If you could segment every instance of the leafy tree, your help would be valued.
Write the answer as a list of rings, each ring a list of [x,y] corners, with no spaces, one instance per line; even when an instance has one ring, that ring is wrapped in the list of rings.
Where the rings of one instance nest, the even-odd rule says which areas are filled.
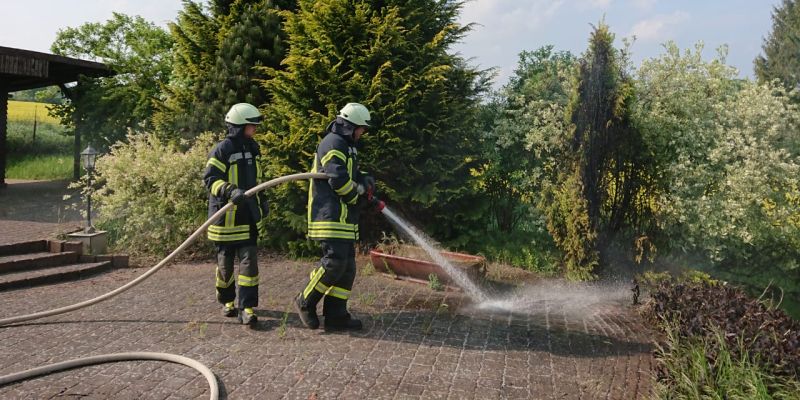
[[[426,0],[373,2],[349,0],[318,1],[302,0],[295,14],[284,13],[290,47],[283,71],[264,68],[269,77],[263,85],[274,96],[267,108],[268,126],[272,134],[266,138],[270,164],[266,169],[273,176],[308,170],[321,132],[346,102],[363,102],[373,113],[373,128],[363,139],[362,168],[377,177],[382,194],[396,208],[420,222],[438,239],[464,243],[470,239],[466,234],[484,211],[480,202],[474,201],[469,170],[476,163],[477,137],[472,127],[477,97],[486,86],[484,74],[466,65],[460,57],[447,50],[468,31],[469,26],[458,26],[456,19],[461,6],[459,2]],[[297,233],[279,239],[282,243],[304,235],[306,195],[300,187],[277,190],[278,201],[285,211],[273,217],[274,225],[293,228]]]
[[[795,0],[783,0],[782,4],[774,8],[772,17],[773,21],[773,29],[768,38],[765,39],[762,47],[764,54],[757,57],[755,61],[755,70],[760,82],[768,82],[776,79],[788,90],[796,89],[800,90],[800,4]],[[796,99],[800,98],[800,94],[795,94]]]
[[[195,101],[199,85],[207,78],[208,71],[213,67],[218,47],[216,36],[220,28],[220,24],[216,16],[207,14],[202,4],[186,0],[184,4],[184,9],[178,12],[177,21],[168,25],[174,42],[173,54],[174,58],[172,74],[168,85],[163,86],[162,100],[156,103],[156,111],[153,120],[158,132],[163,133],[167,136],[175,135],[175,131],[182,133],[187,136],[193,121],[191,104]],[[213,9],[220,9],[220,4]],[[216,5],[218,1],[211,4]]]
[[[160,87],[170,79],[172,41],[167,32],[138,16],[132,17],[114,12],[112,19],[102,23],[88,23],[76,28],[69,28],[59,31],[51,49],[55,54],[99,61],[105,63],[115,72],[115,76],[99,78],[84,78],[72,91],[70,102],[55,107],[55,111],[65,125],[71,126],[93,144],[107,146],[125,137],[129,129],[144,130],[151,128],[149,119],[153,112],[153,102],[160,93]]]
[[[57,86],[50,86],[48,87],[31,89],[15,92],[12,95],[14,100],[23,101],[29,101],[53,104],[63,104],[65,100],[60,90]]]
[[[554,52],[552,46],[547,46],[534,51],[523,51],[519,56],[518,66],[508,85],[481,107],[481,114],[478,119],[484,123],[477,130],[482,133],[483,155],[484,164],[476,170],[478,180],[490,199],[490,210],[499,231],[509,233],[518,228],[520,223],[532,220],[531,211],[540,190],[544,144],[537,142],[535,147],[529,140],[534,130],[541,126],[542,113],[546,112],[554,105],[565,107],[568,101],[569,83],[575,59],[569,52]],[[535,138],[547,140],[553,138]]]
[[[252,81],[257,77],[255,68],[263,66],[278,68],[285,54],[284,38],[279,10],[295,8],[295,1],[239,0],[225,2],[217,1],[210,5],[210,16],[202,5],[187,1],[176,22],[170,26],[176,41],[176,51],[175,80],[166,89],[167,97],[161,105],[157,118],[160,130],[168,136],[174,136],[176,132],[181,136],[192,137],[205,130],[216,130],[224,128],[222,116],[232,104],[243,102],[262,105],[267,99],[264,89]]]

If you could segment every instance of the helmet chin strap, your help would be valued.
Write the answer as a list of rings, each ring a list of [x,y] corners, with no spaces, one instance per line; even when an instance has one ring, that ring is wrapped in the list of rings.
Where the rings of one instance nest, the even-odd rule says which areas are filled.
[[[356,126],[348,121],[338,116],[335,121],[332,121],[329,125],[327,129],[332,131],[343,136],[353,137],[353,134],[356,128]]]
[[[227,126],[227,136],[240,137],[245,137],[244,132],[244,125],[237,125],[228,123]]]

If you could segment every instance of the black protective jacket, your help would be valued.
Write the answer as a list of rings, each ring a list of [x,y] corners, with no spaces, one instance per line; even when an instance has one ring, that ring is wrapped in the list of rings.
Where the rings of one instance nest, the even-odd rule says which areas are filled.
[[[359,239],[359,210],[357,184],[363,184],[363,176],[358,167],[357,152],[352,136],[354,126],[340,117],[326,128],[325,136],[318,145],[312,167],[312,172],[321,172],[329,175],[329,179],[312,179],[309,188],[308,213],[308,238],[316,240],[341,240],[354,241]]]
[[[205,187],[209,190],[209,199],[208,216],[210,217],[224,206],[228,200],[223,192],[225,182],[232,183],[244,191],[256,186],[261,175],[259,146],[253,139],[244,137],[244,126],[229,125],[228,134],[225,139],[218,143],[209,155],[204,178]],[[208,238],[218,244],[225,245],[246,243],[255,245],[259,231],[263,230],[268,207],[264,191],[257,195],[247,198],[243,204],[234,206],[208,228]]]

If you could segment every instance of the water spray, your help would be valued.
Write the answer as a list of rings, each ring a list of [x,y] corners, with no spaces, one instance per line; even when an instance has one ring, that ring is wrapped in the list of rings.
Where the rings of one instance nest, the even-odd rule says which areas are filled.
[[[417,228],[401,218],[387,207],[383,206],[377,208],[397,227],[413,239],[447,274],[459,286],[474,300],[476,309],[491,312],[512,312],[529,313],[547,310],[570,314],[582,314],[593,313],[592,306],[608,302],[625,302],[627,298],[627,285],[618,282],[577,283],[550,281],[543,281],[522,287],[500,296],[489,296],[461,270],[453,266],[445,256],[433,245],[434,241]]]
[[[477,301],[483,302],[488,299],[487,295],[462,271],[454,266],[436,249],[429,243],[433,242],[423,233],[398,216],[384,205],[380,209],[381,213],[395,225],[408,235],[421,247],[425,250],[428,254],[448,275],[452,279],[472,298]],[[384,203],[379,201],[381,205]]]

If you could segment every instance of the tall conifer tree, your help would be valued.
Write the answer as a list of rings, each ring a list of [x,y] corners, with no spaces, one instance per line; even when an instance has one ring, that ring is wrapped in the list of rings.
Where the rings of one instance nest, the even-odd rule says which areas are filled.
[[[641,151],[644,147],[639,132],[631,123],[630,108],[634,98],[631,79],[624,70],[625,54],[613,47],[614,36],[603,22],[592,33],[589,48],[578,64],[578,80],[565,116],[572,123],[571,154],[565,154],[558,181],[552,189],[547,225],[557,244],[564,251],[568,277],[574,279],[589,279],[595,275],[595,268],[604,264],[606,251],[615,239],[630,239],[617,237],[621,233],[637,233],[647,223],[648,205],[639,201],[648,184],[646,165]]]
[[[429,232],[444,240],[463,238],[464,232],[483,210],[470,199],[469,169],[475,161],[477,139],[472,126],[478,94],[486,87],[483,73],[466,65],[464,60],[447,50],[470,29],[455,22],[462,3],[448,0],[374,1],[336,0],[322,2],[301,0],[296,14],[285,14],[290,50],[285,60],[286,70],[264,69],[271,76],[263,84],[274,97],[268,112],[268,127],[278,134],[270,136],[270,170],[275,176],[309,169],[320,133],[346,102],[361,102],[371,109],[373,129],[363,137],[364,151],[360,153],[362,168],[378,178],[380,189],[393,205],[426,224]],[[305,192],[296,189],[279,192],[282,202],[293,210],[277,217],[274,223],[296,227],[295,237],[302,237],[305,220]]]
[[[768,38],[765,39],[762,47],[764,54],[757,57],[755,61],[755,71],[761,82],[777,79],[789,90],[796,89],[800,90],[800,4],[795,0],[784,0],[781,6],[775,6],[773,13],[773,29]],[[796,95],[794,99],[800,99],[800,95]]]
[[[191,104],[197,101],[197,88],[206,77],[214,63],[218,45],[216,37],[220,27],[218,14],[209,14],[203,5],[189,0],[184,0],[184,9],[178,13],[177,21],[169,24],[170,31],[174,41],[173,52],[173,71],[169,84],[163,87],[163,97],[156,102],[156,112],[153,118],[157,130],[164,136],[171,137],[183,135],[188,136],[188,132],[192,127],[192,117],[186,110],[190,108]]]
[[[295,8],[295,1],[238,0],[234,1],[213,1],[207,9],[199,4],[187,1],[184,9],[179,15],[177,23],[170,25],[177,42],[175,83],[167,88],[168,98],[163,102],[159,118],[160,128],[169,135],[179,130],[181,136],[194,136],[203,131],[224,129],[222,117],[231,104],[243,102],[259,105],[267,101],[264,89],[253,81],[257,77],[255,67],[267,66],[277,68],[286,53],[279,10]]]

